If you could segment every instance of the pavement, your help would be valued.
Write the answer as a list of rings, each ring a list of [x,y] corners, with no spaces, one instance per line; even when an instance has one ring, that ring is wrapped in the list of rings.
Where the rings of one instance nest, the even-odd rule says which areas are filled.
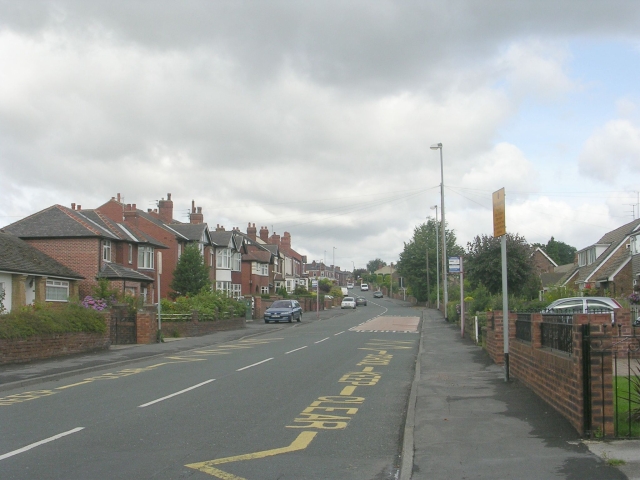
[[[505,382],[503,368],[494,364],[483,350],[468,339],[461,338],[459,328],[446,322],[440,311],[422,308],[421,338],[413,384],[411,389],[404,435],[402,463],[399,480],[446,479],[566,479],[575,480],[640,479],[640,440],[583,441],[567,420],[516,380]],[[245,329],[221,332],[201,337],[169,339],[164,343],[146,345],[114,346],[105,351],[23,364],[0,366],[0,391],[37,384],[43,381],[56,379],[201,347],[260,335],[275,330],[261,322],[248,322]],[[336,308],[320,312],[319,319],[325,319],[345,314]],[[398,300],[398,305],[409,305]]]
[[[640,479],[640,440],[623,440],[596,442],[583,441],[567,420],[517,380],[505,381],[504,368],[494,364],[485,351],[470,340],[461,338],[459,327],[447,323],[440,311],[424,309],[420,348],[409,405],[400,480],[439,479],[577,479],[583,480]]]

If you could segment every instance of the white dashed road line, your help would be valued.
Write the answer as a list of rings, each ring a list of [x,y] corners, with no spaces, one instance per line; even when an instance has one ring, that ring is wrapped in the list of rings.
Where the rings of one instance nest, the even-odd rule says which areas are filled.
[[[138,406],[138,408],[143,408],[154,404],[162,401],[176,396],[187,392],[209,383],[214,381],[216,379],[212,379],[205,381],[191,387],[185,389],[166,396],[144,404]]]
[[[39,446],[61,438],[68,435],[75,433],[84,429],[84,427],[78,427],[73,429],[34,443],[8,453],[0,455],[0,460],[3,460],[12,456],[22,453]]]

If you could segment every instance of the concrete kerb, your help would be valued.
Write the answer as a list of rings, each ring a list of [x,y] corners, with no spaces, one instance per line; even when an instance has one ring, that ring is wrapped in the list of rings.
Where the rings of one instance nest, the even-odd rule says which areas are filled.
[[[421,315],[419,349],[416,358],[414,377],[411,388],[408,402],[406,419],[404,428],[401,464],[399,480],[411,480],[413,471],[414,449],[414,434],[418,385],[420,378],[420,373],[421,357],[423,348],[422,333],[422,328],[424,320],[424,310],[422,310]]]

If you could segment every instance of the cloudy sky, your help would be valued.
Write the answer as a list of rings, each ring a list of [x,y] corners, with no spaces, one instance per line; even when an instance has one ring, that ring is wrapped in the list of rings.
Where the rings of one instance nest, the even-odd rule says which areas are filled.
[[[292,235],[293,247],[311,259],[332,261],[346,269],[363,266],[375,257],[394,262],[417,225],[436,213],[430,207],[440,203],[440,156],[429,145],[443,143],[446,220],[463,246],[477,234],[492,234],[491,193],[504,186],[507,197],[507,229],[533,242],[545,242],[552,237],[581,249],[640,213],[640,1],[599,0],[266,1],[0,0],[0,227],[54,204],[97,207],[118,193],[141,209],[154,208],[157,201],[172,192],[176,219],[187,222],[192,199],[202,208],[208,225],[246,228],[248,222]]]

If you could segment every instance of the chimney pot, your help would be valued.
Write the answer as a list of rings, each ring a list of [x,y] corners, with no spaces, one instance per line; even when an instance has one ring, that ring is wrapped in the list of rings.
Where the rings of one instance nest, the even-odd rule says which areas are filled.
[[[71,203],[71,209],[74,210],[75,210],[76,206],[76,205],[75,203]]]
[[[81,205],[77,205],[77,210],[80,211],[81,209]]]

